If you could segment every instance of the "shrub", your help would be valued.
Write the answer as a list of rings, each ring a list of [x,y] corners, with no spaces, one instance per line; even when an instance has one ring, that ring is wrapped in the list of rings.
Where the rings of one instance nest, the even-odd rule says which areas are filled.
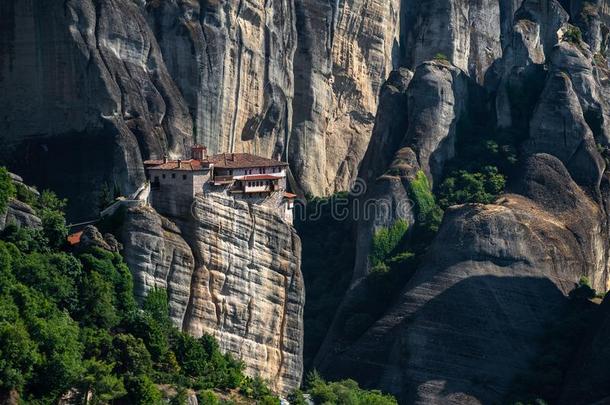
[[[446,62],[448,63],[449,61],[448,57],[443,53],[436,53],[433,59],[437,61]]]
[[[369,391],[361,389],[355,381],[349,379],[337,382],[327,382],[314,370],[308,375],[306,384],[308,388],[307,390],[316,404],[339,404],[362,405],[396,405],[397,401],[392,396],[384,394],[377,390]]]
[[[15,198],[16,198],[20,201],[25,203],[32,207],[33,207],[37,204],[39,196],[33,191],[28,187],[22,183],[15,183],[16,190],[16,194]]]
[[[291,405],[306,405],[308,404],[303,393],[300,389],[296,389],[295,391],[288,396],[288,400]]]
[[[430,184],[424,172],[420,170],[417,173],[415,178],[409,184],[409,193],[415,205],[417,224],[427,235],[434,234],[437,232],[443,216],[443,212],[437,204],[431,189]]]
[[[439,201],[441,207],[446,208],[453,205],[468,203],[481,203],[488,204],[493,202],[504,189],[506,181],[504,175],[500,174],[497,168],[492,166],[486,166],[482,172],[471,173],[464,170],[460,170],[453,173],[443,181],[439,189],[440,198]]]
[[[562,39],[562,40],[578,45],[582,43],[582,33],[580,29],[578,27],[574,26],[569,26],[563,34]]]
[[[0,213],[4,213],[6,211],[9,200],[16,195],[16,189],[14,184],[6,168],[0,166]]]
[[[126,386],[128,394],[127,399],[128,397],[129,404],[138,405],[159,405],[163,404],[161,392],[159,390],[154,384],[152,380],[146,375],[139,375],[137,376],[127,378]]]
[[[371,249],[370,260],[373,267],[377,266],[385,261],[392,252],[394,252],[402,241],[406,234],[408,229],[408,225],[406,221],[402,220],[397,220],[390,228],[382,228],[376,232],[373,238]]]
[[[200,404],[211,405],[220,405],[221,403],[217,396],[216,395],[212,390],[206,389],[207,390],[203,390],[196,396],[198,397],[198,401]]]
[[[579,280],[578,285],[577,283],[575,287],[569,294],[570,298],[580,300],[586,300],[594,298],[597,296],[596,290],[592,288],[589,278],[583,275]]]

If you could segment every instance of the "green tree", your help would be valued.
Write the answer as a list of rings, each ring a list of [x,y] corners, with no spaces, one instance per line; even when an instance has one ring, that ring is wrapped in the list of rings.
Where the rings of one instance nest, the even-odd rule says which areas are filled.
[[[152,371],[152,362],[151,357],[142,339],[133,336],[128,334],[117,334],[113,340],[113,344],[112,357],[115,363],[115,371],[120,374],[139,375],[149,375]]]
[[[125,383],[128,394],[126,398],[129,404],[136,405],[159,405],[163,404],[161,393],[154,383],[148,375],[142,374],[140,375],[127,377],[126,384]]]
[[[33,340],[38,341],[38,348],[43,360],[34,368],[34,374],[30,380],[30,391],[36,395],[56,399],[76,384],[83,371],[82,360],[82,346],[78,339],[78,325],[65,313],[56,310],[51,310],[42,318],[31,319],[28,328]]]
[[[40,213],[42,224],[43,233],[47,240],[50,247],[57,249],[65,245],[69,231],[65,219],[63,212],[47,209],[43,209]]]
[[[7,169],[4,167],[0,167],[0,213],[4,213],[7,208],[9,200],[16,195],[16,189]]]
[[[109,329],[119,324],[120,318],[113,305],[114,298],[112,282],[106,279],[96,271],[92,271],[84,276],[82,284],[80,288],[80,320],[85,325]]]
[[[455,172],[444,180],[440,187],[440,205],[445,208],[454,205],[469,203],[479,203],[488,204],[493,202],[504,189],[506,181],[505,176],[499,173],[497,168],[492,166],[487,166],[482,169],[482,172],[475,172],[473,173],[462,170]]]
[[[32,286],[54,302],[62,309],[67,309],[70,313],[74,313],[78,307],[78,284],[80,283],[82,274],[82,266],[73,256],[63,253],[44,253],[36,252],[23,257],[14,267],[14,273],[19,281],[23,282],[24,284]]]
[[[105,363],[96,359],[89,359],[84,362],[85,372],[80,386],[82,394],[87,395],[90,391],[92,396],[88,404],[96,405],[106,404],[115,399],[123,397],[127,392],[124,386],[122,379],[113,374],[114,364]]]
[[[168,330],[171,326],[171,321],[169,315],[169,309],[168,298],[166,290],[161,288],[155,288],[149,292],[142,305],[142,309],[146,312],[163,327]]]
[[[0,322],[0,392],[15,389],[20,391],[31,376],[34,367],[41,362],[40,355],[37,350],[37,345],[32,341],[24,323],[20,320],[14,323]]]

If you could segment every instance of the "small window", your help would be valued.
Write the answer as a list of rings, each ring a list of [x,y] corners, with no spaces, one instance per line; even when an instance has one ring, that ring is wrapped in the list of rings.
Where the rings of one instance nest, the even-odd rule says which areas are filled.
[[[172,178],[175,179],[176,178],[176,174],[174,173],[172,173]]]
[[[182,176],[183,180],[187,180],[187,175],[185,174]]]
[[[154,181],[156,183],[160,182],[159,181],[159,176],[155,176]]]
[[[162,178],[165,179],[166,178],[166,174],[164,174],[166,173],[162,174]]]
[[[233,175],[233,170],[229,170],[229,175]]]

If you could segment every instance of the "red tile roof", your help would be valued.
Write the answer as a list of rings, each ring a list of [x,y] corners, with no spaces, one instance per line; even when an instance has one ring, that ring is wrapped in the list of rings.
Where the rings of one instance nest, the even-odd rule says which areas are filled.
[[[247,168],[287,166],[287,163],[254,155],[247,153],[223,153],[221,154],[214,155],[208,158],[209,162],[214,164],[218,168]]]
[[[209,166],[208,162],[191,159],[187,160],[180,160],[182,161],[174,160],[168,161],[164,164],[162,160],[160,164],[155,165],[151,163],[148,169],[151,170],[169,170],[192,171],[196,171],[207,170]],[[155,162],[153,161],[146,161],[145,164],[146,166],[148,162]]]
[[[150,160],[144,161],[144,165],[150,170],[186,170],[195,171],[207,169],[211,163],[216,167],[223,169],[250,168],[277,167],[286,167],[287,163],[254,155],[247,153],[224,153],[211,156],[202,161],[191,159],[181,161],[181,166],[178,168],[178,160],[168,160],[165,164],[163,160]]]
[[[297,197],[297,195],[292,193],[286,192],[284,193],[284,197],[289,199],[293,199]]]
[[[83,231],[82,231],[69,235],[67,238],[68,243],[73,246],[79,244],[80,242],[81,237],[83,233]]]

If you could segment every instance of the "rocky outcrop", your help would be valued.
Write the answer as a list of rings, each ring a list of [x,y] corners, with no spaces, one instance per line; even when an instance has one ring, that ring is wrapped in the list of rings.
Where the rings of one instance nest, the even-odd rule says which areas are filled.
[[[585,121],[580,104],[568,76],[560,72],[550,76],[536,108],[530,126],[530,136],[525,146],[526,153],[534,153],[543,152],[552,153],[562,161],[575,181],[594,190],[598,189],[605,166],[604,162],[597,150],[593,135]]]
[[[0,25],[0,109],[4,112],[0,124],[3,141],[2,161],[23,174],[27,181],[70,197],[71,206],[81,208],[70,214],[90,215],[90,202],[95,201],[100,183],[116,184],[126,195],[138,187],[144,178],[142,157],[160,156],[167,152],[181,154],[185,143],[191,139],[192,125],[185,102],[170,77],[154,37],[136,2],[111,0],[91,0],[42,3],[35,1],[10,0],[3,2]]]
[[[290,163],[294,174],[304,191],[319,195],[327,195],[337,191],[348,190],[351,183],[357,176],[358,166],[367,149],[377,107],[379,90],[389,73],[398,62],[398,49],[400,1],[396,0],[387,1],[377,0],[370,1],[352,0],[341,2],[322,2],[307,0],[296,0],[295,5],[298,40],[298,47],[294,58],[295,74],[295,91],[293,128],[289,148]]]
[[[300,267],[300,240],[295,231],[271,210],[220,196],[211,195],[205,198],[198,197],[193,208],[195,219],[188,231],[196,262],[196,267],[191,285],[192,293],[183,329],[196,336],[209,333],[217,337],[222,349],[232,352],[246,363],[248,373],[260,376],[269,382],[274,389],[285,394],[299,386],[302,374],[302,355],[304,288]]]
[[[207,196],[198,196],[193,206],[193,219],[175,218],[173,223],[146,207],[130,208],[123,228],[124,256],[134,275],[136,294],[142,297],[153,287],[167,288],[172,319],[183,330],[195,336],[207,333],[216,336],[222,350],[230,352],[246,363],[246,373],[266,379],[277,392],[285,394],[300,386],[302,371],[304,287],[300,269],[301,242],[293,228],[271,210],[217,195],[212,194]]]
[[[116,239],[113,235],[108,233],[102,236],[98,229],[92,225],[88,225],[82,230],[77,247],[78,250],[85,251],[92,247],[106,250],[110,252],[118,253],[124,248]]]
[[[211,152],[243,151],[269,157],[285,156],[286,143],[292,126],[293,72],[293,56],[296,45],[294,6],[289,0],[229,2],[172,1],[147,1],[146,10],[162,51],[164,60],[188,104],[194,123],[194,139],[208,147]]]
[[[490,403],[507,391],[513,379],[537,353],[538,338],[544,333],[547,322],[557,319],[566,300],[565,295],[581,275],[593,275],[597,270],[589,265],[599,261],[598,254],[605,255],[606,249],[598,250],[597,237],[604,214],[593,200],[573,181],[559,160],[549,155],[535,155],[527,163],[523,179],[515,189],[519,194],[508,194],[493,205],[469,205],[452,208],[447,212],[441,230],[418,272],[406,287],[398,303],[353,346],[325,360],[324,369],[333,376],[352,374],[365,383],[397,394],[404,403]]]
[[[468,73],[479,82],[483,82],[485,74],[490,65],[501,55],[501,9],[500,2],[475,2],[464,0],[407,0],[403,7],[403,34],[404,63],[407,67],[414,68],[421,63],[432,59],[438,55],[442,55],[459,68]]]
[[[606,93],[608,89],[605,68],[567,23],[570,17],[556,1],[527,1],[501,4],[501,13],[516,9],[514,23],[501,22],[504,55],[486,70],[484,82],[467,68],[464,37],[452,37],[460,18],[452,6],[465,13],[469,9],[458,2],[425,2],[435,19],[447,19],[444,25],[414,17],[411,29],[426,24],[428,37],[421,38],[421,50],[412,49],[406,60],[416,61],[418,53],[444,52],[447,57],[419,64],[408,87],[406,103],[397,102],[408,114],[406,136],[395,144],[395,160],[383,169],[379,166],[372,190],[385,190],[385,195],[403,196],[416,171],[422,169],[437,186],[445,165],[455,154],[454,143],[462,133],[494,131],[501,137],[509,137],[520,146],[519,172],[514,174],[508,192],[490,205],[467,205],[448,208],[440,230],[415,273],[383,316],[353,343],[333,336],[333,329],[317,357],[317,366],[329,378],[353,377],[366,385],[395,393],[403,403],[492,403],[503,400],[515,380],[541,352],[540,337],[547,333],[548,324],[559,319],[567,302],[567,294],[582,275],[590,278],[595,289],[606,291],[610,286],[608,230],[608,180],[606,170]],[[363,270],[372,233],[371,223],[361,223],[358,230],[366,240],[356,262],[350,300],[368,272]],[[392,103],[379,112],[378,118],[394,111]],[[442,44],[435,42],[441,34],[453,38]],[[375,173],[365,159],[362,173]],[[369,151],[381,150],[373,138]],[[389,145],[382,132],[378,145]],[[495,113],[497,120],[486,120]],[[605,381],[602,375],[595,382]]]
[[[152,288],[166,288],[169,298],[170,318],[179,327],[183,325],[192,289],[191,283],[195,264],[194,258],[189,246],[185,241],[180,230],[174,223],[159,215],[151,207],[135,207],[128,210],[122,229],[121,236],[124,246],[123,255],[134,276],[134,290],[136,297],[142,300]]]
[[[42,222],[33,209],[28,205],[16,199],[11,199],[8,204],[7,208],[4,213],[0,213],[0,230],[4,229],[10,224],[26,228],[39,228],[42,226]]]
[[[15,225],[19,227],[30,228],[36,229],[42,227],[42,221],[31,206],[15,198],[11,198],[8,202],[6,209],[0,213],[0,230],[4,230],[9,225]],[[9,172],[9,175],[14,184],[19,187],[23,187],[35,196],[39,196],[39,192],[34,188],[24,183],[22,177],[16,174]]]

